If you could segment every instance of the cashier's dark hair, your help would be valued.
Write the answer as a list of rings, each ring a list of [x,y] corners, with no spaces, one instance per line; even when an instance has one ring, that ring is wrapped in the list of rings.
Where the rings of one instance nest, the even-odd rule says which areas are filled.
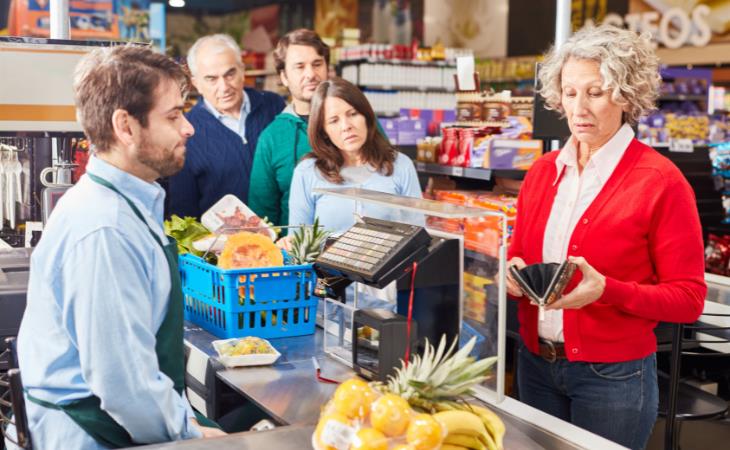
[[[345,101],[365,117],[367,128],[367,138],[360,152],[364,162],[369,164],[382,174],[388,176],[392,175],[397,154],[396,150],[377,128],[376,117],[372,108],[366,97],[355,85],[341,78],[333,77],[318,86],[312,99],[308,129],[308,137],[313,151],[306,156],[316,160],[315,165],[328,181],[339,184],[345,181],[340,173],[344,163],[344,158],[341,150],[332,143],[325,130],[324,104],[326,99],[330,97],[335,97]]]
[[[115,110],[125,110],[145,128],[148,126],[148,117],[156,102],[155,90],[165,81],[173,81],[178,85],[183,96],[188,92],[188,76],[181,66],[167,56],[156,52],[146,46],[132,45],[122,45],[94,50],[83,57],[76,67],[74,78],[74,90],[77,118],[96,152],[106,152],[116,140],[112,123],[112,116]]]

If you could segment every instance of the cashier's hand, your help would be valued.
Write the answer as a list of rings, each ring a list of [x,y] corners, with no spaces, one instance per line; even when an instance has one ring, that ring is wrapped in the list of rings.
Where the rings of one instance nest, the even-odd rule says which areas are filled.
[[[201,432],[203,438],[209,438],[225,436],[228,434],[218,428],[201,426],[196,419],[190,418],[190,422],[198,428]]]
[[[514,297],[521,297],[524,295],[522,291],[512,277],[508,269],[506,276],[506,280],[507,290],[508,294]],[[507,267],[514,265],[519,269],[526,267],[526,264],[522,258],[514,257],[507,263]]]
[[[606,277],[593,268],[583,257],[571,257],[568,258],[570,262],[575,263],[582,273],[582,280],[570,293],[563,296],[558,300],[546,307],[546,310],[569,309],[579,309],[597,300],[603,295],[606,284]]]

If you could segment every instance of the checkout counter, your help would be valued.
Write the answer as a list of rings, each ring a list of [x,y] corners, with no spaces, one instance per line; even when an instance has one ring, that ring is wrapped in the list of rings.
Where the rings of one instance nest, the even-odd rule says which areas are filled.
[[[282,355],[275,364],[268,366],[237,368],[226,368],[217,361],[212,342],[217,338],[205,330],[186,321],[185,338],[188,356],[187,373],[188,396],[194,407],[212,419],[217,419],[220,412],[218,396],[222,390],[235,392],[239,402],[252,402],[278,426],[270,431],[236,433],[216,439],[183,441],[142,447],[152,449],[249,449],[274,448],[283,450],[308,448],[321,408],[332,396],[337,385],[317,381],[314,359],[321,369],[321,376],[341,382],[357,374],[351,366],[325,353],[324,341],[328,332],[319,327],[312,335],[274,339],[270,341]],[[502,418],[507,430],[504,443],[505,449],[619,449],[623,447],[504,395],[504,380],[494,380],[477,388],[472,402],[482,402]],[[9,335],[15,334],[24,308],[29,250],[21,250],[25,254],[15,253],[0,254],[0,307],[3,313],[0,317],[0,331]],[[705,310],[730,309],[730,285],[722,276],[718,281],[708,275],[709,293]],[[470,214],[484,214],[484,210],[474,210],[453,205],[430,205],[426,202],[416,206],[399,204],[399,208],[411,207],[413,211],[427,212],[445,217],[463,217]],[[500,364],[504,364],[505,294],[500,292],[498,316]],[[442,242],[458,239],[458,274],[463,272],[463,245],[459,236],[428,232]],[[392,200],[370,192],[337,193],[387,204]],[[504,376],[503,365],[495,370],[496,378]],[[423,261],[429,257],[427,253],[416,257]],[[429,279],[423,283],[437,284],[437,280]],[[423,209],[440,207],[441,211]],[[502,247],[501,254],[503,264],[505,252]]]
[[[229,369],[219,366],[215,376],[221,382],[257,406],[280,426],[270,431],[237,433],[212,440],[191,440],[141,447],[147,449],[256,449],[299,450],[308,447],[322,407],[333,395],[336,385],[317,381],[312,357],[316,358],[324,377],[342,382],[356,374],[352,369],[325,354],[323,348],[324,331],[318,327],[314,335],[277,339],[270,341],[282,355],[275,364],[268,366]],[[608,450],[625,448],[612,442],[535,409],[508,397],[497,404],[495,393],[486,388],[479,387],[474,401],[483,403],[497,413],[504,422],[507,430],[504,443],[505,449],[604,449]],[[185,335],[188,344],[204,352],[213,359],[216,354],[211,343],[216,337],[197,327],[187,324]]]
[[[269,431],[238,433],[212,440],[184,441],[144,447],[149,448],[191,449],[260,448],[295,449],[308,448],[322,407],[333,395],[336,385],[317,380],[317,367],[321,368],[321,377],[341,382],[359,373],[378,379],[378,374],[364,372],[356,365],[352,343],[359,340],[353,329],[357,329],[357,321],[344,321],[347,330],[332,331],[325,317],[325,324],[311,335],[273,339],[272,343],[282,355],[277,362],[269,366],[239,368],[226,368],[215,362],[216,353],[211,343],[216,337],[193,324],[186,322],[185,339],[191,355],[187,369],[195,368],[199,386],[214,373],[215,383],[196,393],[188,391],[188,397],[208,406],[218,403],[210,400],[222,391],[234,391],[263,411],[279,427]],[[395,280],[397,292],[398,313],[405,314],[404,301],[410,289],[414,288],[413,314],[418,330],[413,347],[416,352],[426,336],[432,341],[442,333],[457,335],[461,327],[461,311],[463,260],[462,236],[428,230],[429,239],[418,248],[402,245],[393,251],[401,252],[391,265],[372,260],[373,267],[346,264],[358,258],[344,258],[345,264],[338,264],[329,247],[314,265],[320,279],[342,277],[380,288]],[[506,322],[506,292],[501,291],[496,323],[499,327],[490,338],[499,340],[497,347],[499,362],[491,380],[476,389],[476,396],[471,401],[487,405],[501,417],[507,429],[504,445],[508,449],[619,449],[623,447],[526,405],[504,395],[504,345]],[[322,191],[323,193],[399,209],[423,224],[423,213],[448,219],[502,214],[483,210],[416,199],[408,199],[356,189]],[[357,233],[363,235],[370,228],[379,233],[389,234],[388,223],[364,220]],[[328,292],[326,302],[335,304],[343,299],[341,286]],[[441,320],[435,321],[429,307],[436,305],[442,311],[451,310]],[[343,348],[336,352],[324,342],[334,338]],[[356,310],[346,308],[333,316],[341,319]],[[506,247],[500,248],[501,264],[504,269]],[[413,261],[418,263],[419,271],[412,279]],[[399,229],[391,232],[409,235],[409,229]],[[207,360],[196,363],[191,359],[203,356]],[[413,233],[418,235],[423,228],[415,226]],[[389,352],[381,344],[380,351]]]

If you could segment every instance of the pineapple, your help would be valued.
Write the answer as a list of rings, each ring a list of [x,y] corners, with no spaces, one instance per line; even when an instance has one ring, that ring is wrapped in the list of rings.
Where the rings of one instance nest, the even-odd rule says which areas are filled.
[[[290,254],[291,262],[295,265],[312,263],[319,256],[325,240],[329,234],[320,225],[316,217],[312,226],[299,228],[294,234],[291,243],[291,250]]]
[[[493,357],[477,361],[469,355],[476,342],[475,336],[471,339],[459,350],[454,352],[458,339],[454,340],[448,350],[446,350],[446,337],[442,336],[437,350],[427,341],[423,356],[416,355],[407,366],[397,369],[395,376],[390,377],[387,384],[381,388],[404,398],[414,407],[429,412],[434,412],[439,404],[443,402],[458,400],[461,396],[472,394],[471,388],[484,381],[487,373],[497,358]]]

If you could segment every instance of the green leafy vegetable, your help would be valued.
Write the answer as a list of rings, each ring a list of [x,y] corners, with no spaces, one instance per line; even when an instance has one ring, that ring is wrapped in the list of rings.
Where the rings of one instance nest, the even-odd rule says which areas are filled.
[[[183,219],[176,215],[171,215],[170,220],[164,221],[164,233],[177,240],[178,252],[181,254],[190,253],[200,257],[204,253],[194,249],[192,243],[197,240],[211,233],[210,231],[193,217],[186,217]]]

